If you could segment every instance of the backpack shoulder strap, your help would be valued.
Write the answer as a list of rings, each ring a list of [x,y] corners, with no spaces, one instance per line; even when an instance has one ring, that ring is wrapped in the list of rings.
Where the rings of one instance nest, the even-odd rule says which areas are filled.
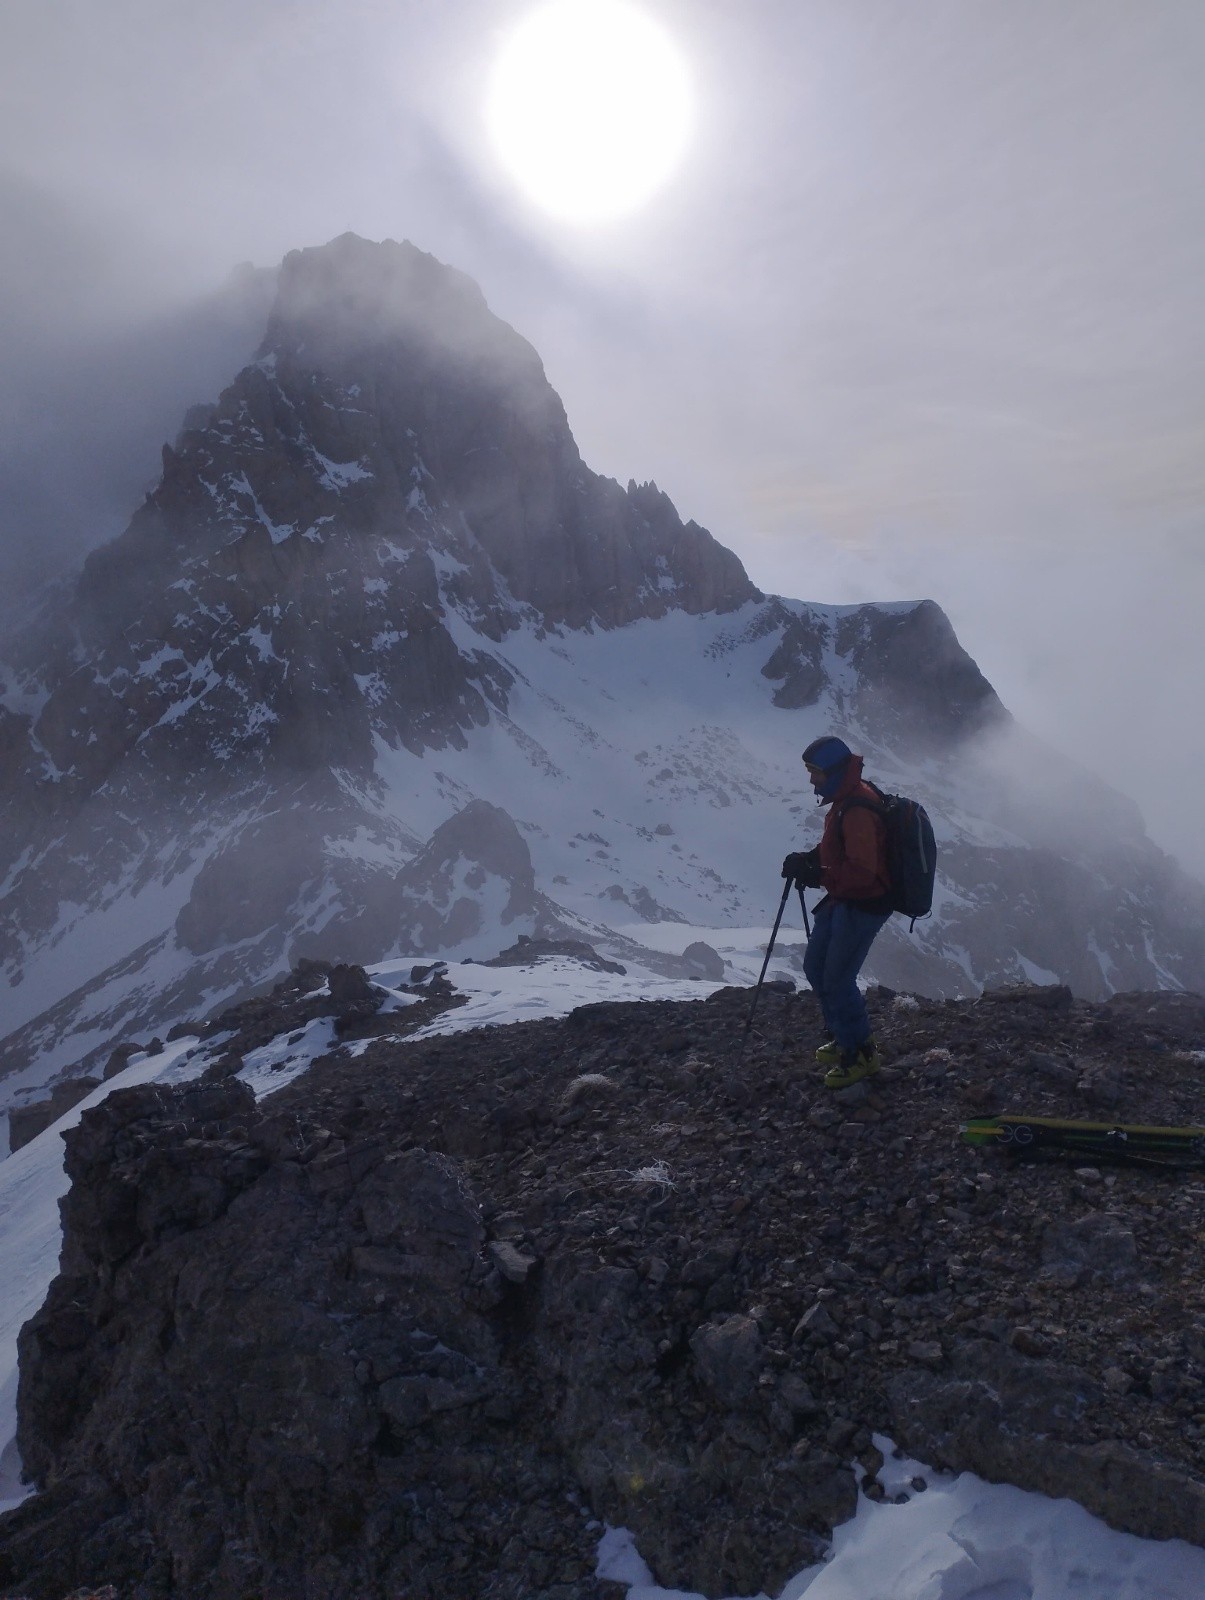
[[[890,876],[889,868],[890,854],[890,809],[887,797],[877,786],[866,783],[874,792],[875,800],[862,795],[852,795],[842,802],[840,811],[836,817],[836,825],[841,831],[844,848],[844,817],[849,809],[863,809],[879,820],[878,848],[881,864]]]
[[[864,809],[879,820],[885,830],[887,826],[887,806],[860,795],[853,795],[841,802],[840,808],[835,817],[835,824],[844,840],[844,818],[850,809]],[[876,795],[881,792],[876,790]]]
[[[887,809],[887,797],[875,787],[874,793],[879,798],[875,800],[859,795],[853,795],[841,802],[838,819],[842,818],[847,810],[855,808],[866,809],[874,815],[881,817],[885,816]]]

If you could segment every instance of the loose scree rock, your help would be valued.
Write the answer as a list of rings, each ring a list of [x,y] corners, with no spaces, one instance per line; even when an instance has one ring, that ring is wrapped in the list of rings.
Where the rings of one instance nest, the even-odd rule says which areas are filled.
[[[723,988],[696,1003],[591,1004],[567,1016],[418,1041],[373,1036],[358,1059],[339,1048],[259,1105],[236,1075],[241,1048],[295,1024],[310,971],[220,1020],[233,1041],[227,1065],[190,1085],[119,1090],[68,1134],[62,1272],[21,1338],[20,1450],[41,1492],[0,1522],[0,1584],[5,1594],[57,1600],[82,1585],[112,1584],[121,1599],[422,1600],[588,1600],[620,1592],[592,1577],[599,1518],[630,1527],[661,1582],[717,1595],[770,1590],[815,1558],[860,1491],[882,1497],[872,1431],[883,1430],[920,1458],[1077,1500],[1121,1529],[1200,1541],[1205,1523],[1204,1292],[1198,1267],[1205,1203],[1201,1176],[1048,1162],[1021,1167],[957,1139],[960,1118],[1000,1108],[1178,1124],[1198,1119],[1205,1004],[1198,996],[1134,994],[1088,1004],[1063,989],[1012,989],[945,1003],[872,990],[871,1013],[890,1060],[874,1084],[826,1095],[811,1057],[821,1031],[812,997],[771,989],[739,1072],[734,1067],[749,991]],[[338,984],[350,1027],[370,1027],[370,997],[346,968]]]

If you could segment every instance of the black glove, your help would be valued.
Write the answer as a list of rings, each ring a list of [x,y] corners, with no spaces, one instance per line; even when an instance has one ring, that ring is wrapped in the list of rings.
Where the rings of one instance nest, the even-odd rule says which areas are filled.
[[[819,846],[807,852],[793,852],[784,859],[781,876],[785,879],[791,879],[800,887],[806,888],[820,886]]]

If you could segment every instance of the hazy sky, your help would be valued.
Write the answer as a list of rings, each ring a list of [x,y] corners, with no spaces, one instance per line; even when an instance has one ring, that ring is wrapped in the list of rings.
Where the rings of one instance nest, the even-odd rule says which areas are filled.
[[[368,237],[404,237],[475,276],[493,307],[538,347],[589,465],[622,479],[654,477],[680,508],[737,551],[762,588],[819,600],[934,596],[1013,711],[1141,801],[1156,839],[1205,875],[1205,742],[1197,699],[1205,688],[1205,182],[1205,4],[1185,0],[645,0],[681,48],[693,86],[696,128],[677,178],[623,224],[564,226],[532,207],[502,169],[483,127],[487,75],[529,0],[3,0],[0,10],[0,484],[9,554],[118,532],[186,403],[211,396],[244,357],[239,317],[195,310],[184,334],[175,313],[221,285],[237,262],[273,266],[286,251],[352,229]],[[47,465],[59,436],[78,440],[76,474]]]

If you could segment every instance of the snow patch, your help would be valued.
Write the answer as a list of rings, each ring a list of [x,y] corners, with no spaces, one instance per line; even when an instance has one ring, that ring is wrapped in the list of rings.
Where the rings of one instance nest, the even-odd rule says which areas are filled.
[[[313,458],[320,468],[319,481],[328,489],[339,492],[353,483],[374,478],[374,474],[363,466],[359,460],[347,462],[337,462],[312,449]]]
[[[936,1472],[919,1461],[895,1454],[891,1440],[877,1435],[874,1442],[888,1459],[880,1477],[888,1496],[882,1503],[860,1496],[854,1517],[836,1529],[827,1561],[800,1571],[781,1591],[778,1600],[1029,1600],[1198,1600],[1205,1591],[1205,1551],[1179,1541],[1155,1542],[1116,1532],[1077,1504],[983,1481],[969,1472],[955,1476]],[[698,1594],[658,1587],[627,1529],[607,1527],[599,1542],[597,1576],[630,1585],[626,1600],[704,1600]],[[752,1600],[767,1600],[764,1590]]]
[[[1027,983],[1037,986],[1047,986],[1058,985],[1062,981],[1058,974],[1031,961],[1018,952],[1017,957],[1018,963],[1025,977]]]
[[[272,637],[257,623],[247,631],[246,636],[248,642],[256,652],[260,660],[277,659]]]

